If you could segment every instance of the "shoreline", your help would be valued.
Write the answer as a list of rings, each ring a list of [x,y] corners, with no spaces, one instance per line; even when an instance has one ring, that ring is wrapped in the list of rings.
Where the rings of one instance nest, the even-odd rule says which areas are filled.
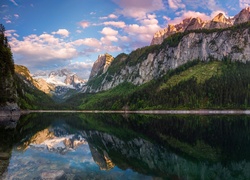
[[[250,114],[250,110],[215,110],[203,109],[201,110],[141,110],[137,111],[119,110],[115,111],[111,110],[21,110],[21,114],[38,113],[102,113],[106,114],[110,113],[117,114],[188,114],[206,115],[213,114],[223,114],[227,115],[230,114],[235,115],[233,114],[246,115]]]

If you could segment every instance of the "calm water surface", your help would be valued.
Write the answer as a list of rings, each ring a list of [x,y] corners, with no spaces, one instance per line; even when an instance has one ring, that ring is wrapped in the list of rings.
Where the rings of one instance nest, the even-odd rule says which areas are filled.
[[[250,179],[250,116],[244,115],[211,115],[207,116],[191,115],[131,115],[109,114],[85,114],[41,113],[22,116],[16,125],[14,121],[7,123],[0,122],[0,179],[75,179],[198,179]]]

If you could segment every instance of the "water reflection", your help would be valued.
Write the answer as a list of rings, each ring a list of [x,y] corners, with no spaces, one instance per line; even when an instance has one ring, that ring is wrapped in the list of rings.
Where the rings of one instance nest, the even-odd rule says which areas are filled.
[[[92,179],[150,179],[154,178],[173,179],[250,179],[250,117],[246,116],[224,116],[172,115],[133,115],[125,116],[113,114],[47,114],[30,114],[22,117],[18,122],[17,126],[11,129],[6,129],[6,126],[0,126],[1,136],[0,145],[0,173],[3,179],[81,179],[85,178]]]

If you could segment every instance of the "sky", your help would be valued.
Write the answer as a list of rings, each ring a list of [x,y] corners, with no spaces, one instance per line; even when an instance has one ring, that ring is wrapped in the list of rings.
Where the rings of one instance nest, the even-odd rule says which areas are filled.
[[[200,17],[205,20],[209,20],[220,12],[224,13],[227,16],[233,16],[240,12],[240,10],[250,5],[250,0],[0,0],[0,24],[4,24],[15,63],[28,67],[33,74],[42,71],[48,71],[65,68],[77,73],[84,79],[88,79],[93,64],[99,54],[109,53],[115,57],[122,52],[129,53],[138,48],[149,45],[155,32],[166,27],[170,24],[180,23],[184,18],[193,17]]]

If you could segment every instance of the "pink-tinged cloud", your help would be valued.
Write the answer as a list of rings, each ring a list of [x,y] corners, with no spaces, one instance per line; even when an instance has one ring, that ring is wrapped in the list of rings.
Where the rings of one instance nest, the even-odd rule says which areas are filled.
[[[183,20],[184,19],[192,17],[199,17],[203,20],[210,20],[211,18],[211,16],[209,16],[204,13],[197,12],[193,11],[182,11],[180,15],[178,16],[180,17],[176,17],[176,18],[167,22],[170,24],[177,24],[182,22]]]
[[[87,21],[82,21],[78,23],[80,24],[79,25],[84,29],[88,27],[89,27],[90,23]]]
[[[100,17],[99,19],[103,20],[110,19],[117,19],[119,17],[117,15],[113,14],[109,14],[108,16]]]
[[[250,6],[250,1],[248,0],[239,0],[239,5],[241,9],[242,7],[242,9]]]
[[[15,1],[16,0],[10,0],[10,2],[12,2],[15,6],[19,6],[18,5]]]
[[[186,7],[185,4],[182,3],[182,0],[168,0],[168,3],[170,8],[175,10],[180,9],[184,9]]]
[[[99,48],[101,47],[101,43],[99,42],[100,41],[94,38],[86,38],[84,39],[79,39],[73,42],[72,44],[78,46],[79,46],[83,45],[92,47]]]
[[[118,33],[119,32],[109,27],[104,27],[101,32],[103,34],[107,36],[116,36]]]
[[[10,37],[11,37],[13,33],[16,33],[16,30],[6,30],[5,32],[5,36]]]
[[[150,43],[155,32],[156,32],[162,28],[158,25],[158,20],[157,20],[155,15],[153,14],[151,15],[147,15],[147,18],[140,20],[140,25],[138,24],[133,24],[127,25],[124,29],[124,31],[128,34],[131,39],[132,36],[134,40],[140,41],[146,43]]]
[[[68,30],[64,29],[59,29],[58,31],[54,32],[52,32],[52,34],[56,34],[60,35],[64,37],[68,37],[70,33]]]
[[[110,14],[108,17],[111,19],[117,19],[119,17],[114,14]]]
[[[14,14],[15,19],[16,18],[19,18],[19,15],[18,14]]]
[[[38,67],[42,65],[46,65],[47,64],[48,66],[52,63],[56,64],[65,63],[66,60],[70,60],[78,55],[78,53],[74,46],[70,43],[66,42],[61,39],[57,38],[50,34],[45,34],[45,33],[39,36],[34,34],[25,37],[21,40],[16,39],[15,34],[12,35],[9,42],[12,49],[13,55],[14,53],[15,62],[32,67]]]
[[[164,4],[162,0],[113,0],[115,3],[119,5],[121,9],[117,10],[117,12],[123,15],[128,17],[132,17],[138,19],[145,18],[147,13],[150,13],[159,10],[163,10],[164,8]]]
[[[126,26],[125,22],[121,21],[110,21],[102,23],[107,26],[109,25],[120,28],[124,28]]]

